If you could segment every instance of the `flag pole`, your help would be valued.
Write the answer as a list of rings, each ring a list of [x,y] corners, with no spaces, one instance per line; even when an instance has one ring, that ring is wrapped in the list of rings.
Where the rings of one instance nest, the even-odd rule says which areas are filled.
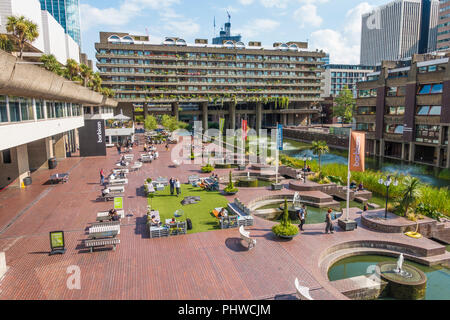
[[[348,221],[349,213],[349,209],[350,191],[350,183],[351,173],[350,166],[351,148],[351,144],[352,130],[350,127],[349,135],[349,139],[348,160],[348,167],[347,186],[347,193],[346,212],[346,221]]]

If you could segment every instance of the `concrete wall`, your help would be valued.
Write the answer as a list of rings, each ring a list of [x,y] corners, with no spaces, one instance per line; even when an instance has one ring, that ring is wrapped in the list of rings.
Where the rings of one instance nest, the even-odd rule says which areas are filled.
[[[66,54],[66,60],[69,59],[73,59],[79,63],[80,63],[80,50],[78,44],[74,41],[70,35],[66,34],[65,34]]]
[[[48,160],[50,157],[50,148],[49,141],[51,141],[51,138],[45,138],[29,143],[28,146],[28,154],[29,164],[30,170],[48,169]]]
[[[301,141],[309,142],[321,140],[326,141],[329,146],[344,149],[348,149],[348,145],[349,139],[348,137],[340,137],[335,135],[316,132],[311,132],[302,130],[294,129],[289,129],[283,128],[283,136],[286,138],[292,138]]]
[[[7,164],[3,163],[3,152],[0,153],[0,187],[4,187],[10,184],[18,187],[24,178],[29,176],[28,155],[27,149],[27,145],[22,145],[10,149],[11,157],[11,163]]]
[[[54,145],[53,151],[54,149],[54,157],[58,160],[60,160],[66,158],[66,146],[65,148],[66,142],[66,135],[64,134],[59,134],[55,136],[54,137]]]
[[[12,15],[17,16],[24,16],[28,19],[32,20],[38,26],[39,36],[33,43],[33,46],[40,50],[44,53],[44,36],[42,23],[41,10],[40,4],[39,0],[0,0],[0,33],[6,33],[6,27],[7,17]]]
[[[53,54],[60,63],[65,64],[67,60],[66,45],[66,36],[65,32],[63,28],[48,11],[41,11],[42,17],[42,22],[44,38],[44,46],[46,54]]]

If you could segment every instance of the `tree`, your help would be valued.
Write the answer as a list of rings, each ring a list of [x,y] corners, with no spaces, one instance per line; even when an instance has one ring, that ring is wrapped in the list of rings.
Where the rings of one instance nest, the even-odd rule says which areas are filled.
[[[156,118],[152,115],[149,115],[145,118],[144,123],[144,128],[149,131],[153,131],[157,129],[158,125]]]
[[[80,64],[82,65],[79,65],[80,74],[82,78],[83,82],[83,86],[87,87],[91,85],[91,82],[93,78],[93,72],[91,68],[84,64]]]
[[[417,178],[409,176],[408,176],[403,180],[402,199],[400,202],[401,207],[404,211],[404,213],[405,217],[408,212],[409,207],[412,206],[421,195],[420,186],[420,180]]]
[[[67,59],[66,66],[66,76],[69,80],[76,81],[77,81],[81,80],[80,75],[80,67],[78,63],[73,59]]]
[[[341,90],[339,94],[335,100],[335,104],[333,107],[333,116],[342,118],[342,125],[345,123],[351,123],[353,116],[353,112],[355,105],[355,101],[352,91],[347,87],[349,86],[344,86],[343,90]]]
[[[52,72],[58,75],[63,75],[64,71],[62,66],[57,60],[53,54],[45,55],[45,54],[41,56],[40,60],[43,64],[43,67],[47,70]]]
[[[8,36],[4,34],[0,34],[0,49],[10,53],[14,50],[14,45],[12,41],[10,40]]]
[[[329,148],[326,142],[324,141],[314,141],[313,140],[311,149],[315,155],[318,155],[319,171],[321,170],[321,156],[329,152]]]
[[[27,19],[23,16],[18,17],[14,16],[7,17],[6,31],[13,34],[16,39],[16,43],[19,50],[19,58],[22,59],[23,57],[23,53],[26,43],[31,43],[38,38],[39,34],[38,28],[36,24],[32,21]]]
[[[102,80],[100,76],[99,72],[97,72],[93,74],[92,79],[92,87],[95,91],[100,92],[102,88]]]

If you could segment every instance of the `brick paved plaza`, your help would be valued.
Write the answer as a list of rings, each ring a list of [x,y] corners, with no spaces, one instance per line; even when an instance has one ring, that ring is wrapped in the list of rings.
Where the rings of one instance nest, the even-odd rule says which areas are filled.
[[[350,216],[356,218],[360,226],[353,232],[343,232],[338,228],[334,234],[324,234],[324,224],[305,225],[305,232],[289,242],[278,240],[271,232],[272,222],[255,217],[255,225],[247,229],[257,241],[256,247],[248,252],[242,243],[237,229],[218,230],[166,238],[150,239],[146,223],[146,210],[147,200],[142,191],[143,180],[149,177],[177,177],[185,184],[189,175],[200,174],[199,165],[183,165],[177,168],[171,167],[170,155],[161,144],[158,148],[160,158],[150,164],[144,164],[140,171],[129,174],[124,201],[126,218],[121,221],[120,243],[115,251],[98,249],[91,253],[83,245],[90,223],[95,222],[96,212],[111,209],[111,202],[95,202],[101,191],[98,171],[103,167],[107,173],[113,167],[118,158],[116,149],[109,149],[107,157],[80,158],[75,156],[62,161],[54,171],[71,173],[67,184],[51,185],[47,183],[51,170],[39,171],[33,174],[33,184],[24,190],[11,188],[0,192],[0,251],[4,251],[9,269],[0,282],[0,299],[275,299],[279,297],[295,297],[294,279],[298,278],[301,284],[310,288],[313,299],[348,299],[326,278],[326,269],[318,267],[326,253],[331,253],[333,247],[359,241],[388,242],[402,247],[417,248],[416,252],[422,252],[420,259],[449,260],[449,254],[444,247],[428,239],[411,239],[400,233],[379,233],[368,230],[360,224],[359,210],[351,209]],[[49,256],[49,231],[65,230],[67,252],[63,255]],[[266,188],[241,189],[237,195],[244,203],[266,194],[294,192],[285,189],[281,191],[270,191]],[[68,276],[66,269],[72,265],[79,266],[81,273],[81,290],[68,290],[66,283]],[[221,176],[227,176],[229,169],[215,171]],[[141,146],[133,151],[138,158],[142,150]]]

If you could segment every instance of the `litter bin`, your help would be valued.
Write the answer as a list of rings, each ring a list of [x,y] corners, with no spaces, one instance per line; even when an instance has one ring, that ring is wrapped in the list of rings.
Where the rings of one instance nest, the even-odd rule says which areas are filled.
[[[23,182],[25,186],[28,186],[32,184],[32,180],[31,177],[27,177],[23,179]]]
[[[50,158],[48,161],[49,169],[53,169],[56,168],[57,164],[57,162],[56,158]]]

